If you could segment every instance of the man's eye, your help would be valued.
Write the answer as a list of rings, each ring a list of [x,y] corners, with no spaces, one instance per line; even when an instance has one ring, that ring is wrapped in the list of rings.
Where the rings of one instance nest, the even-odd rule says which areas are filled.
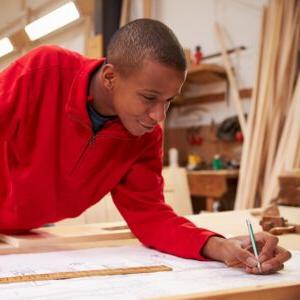
[[[156,99],[156,97],[143,95],[144,98],[149,101],[152,101]]]

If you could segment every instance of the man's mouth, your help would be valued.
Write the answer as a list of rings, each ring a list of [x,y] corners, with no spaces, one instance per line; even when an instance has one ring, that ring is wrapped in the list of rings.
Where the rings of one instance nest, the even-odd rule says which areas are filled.
[[[148,131],[152,131],[154,129],[155,125],[151,125],[140,122],[140,125]]]

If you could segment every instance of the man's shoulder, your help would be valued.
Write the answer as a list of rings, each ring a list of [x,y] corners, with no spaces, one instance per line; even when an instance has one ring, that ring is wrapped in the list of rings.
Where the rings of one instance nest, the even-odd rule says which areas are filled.
[[[18,59],[18,63],[27,68],[28,69],[37,69],[47,67],[55,67],[55,66],[59,67],[68,68],[73,67],[75,68],[80,66],[88,58],[86,58],[78,53],[55,45],[42,45],[30,51],[25,55]]]

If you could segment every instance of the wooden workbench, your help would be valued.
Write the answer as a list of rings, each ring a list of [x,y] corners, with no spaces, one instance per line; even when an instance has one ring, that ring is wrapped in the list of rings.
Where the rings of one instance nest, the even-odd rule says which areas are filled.
[[[229,211],[224,212],[212,213],[205,213],[198,215],[193,215],[188,218],[198,226],[207,228],[211,230],[222,234],[228,236],[248,235],[246,223],[247,218],[251,220],[253,227],[255,232],[262,231],[261,227],[259,224],[261,209],[255,209],[251,210]],[[300,234],[286,234],[284,235],[278,236],[279,240],[279,244],[283,247],[293,250],[300,250]],[[280,206],[279,208],[281,215],[291,223],[300,224],[300,208]]]
[[[268,286],[263,285],[255,288],[250,287],[219,292],[214,292],[197,294],[177,297],[165,298],[169,300],[182,299],[203,299],[210,300],[214,299],[221,300],[236,300],[240,299],[245,300],[255,299],[274,300],[281,300],[285,299],[294,300],[299,300],[300,290],[300,280],[299,282],[287,284]],[[255,231],[260,231],[259,220],[259,214],[261,210],[257,209],[251,211],[249,210],[214,213],[208,213],[197,215],[188,216],[189,219],[199,226],[207,228],[227,236],[248,235],[245,220],[248,217],[252,222]],[[59,245],[53,245],[30,248],[30,247],[17,249],[4,243],[0,243],[0,254],[36,252],[64,250],[108,246],[116,246],[138,244],[139,242],[134,237],[129,239],[79,243]],[[279,237],[280,245],[291,250],[300,250],[300,237],[296,234],[287,234]],[[300,208],[280,207],[281,215],[286,218],[292,223],[300,223]],[[112,224],[112,226],[121,226],[125,223],[119,222]],[[107,224],[102,225],[107,227]]]
[[[252,223],[254,231],[262,231],[259,222],[261,209],[230,211],[214,213],[204,213],[197,215],[191,215],[186,217],[200,227],[206,228],[227,236],[248,235],[245,219],[250,219]],[[64,249],[75,249],[93,247],[126,245],[131,244],[139,244],[138,240],[134,238],[128,238],[124,239],[95,241],[81,243],[77,242],[75,243],[48,245],[43,244],[41,247],[32,247],[16,248],[0,241],[0,254],[21,253],[32,251],[42,251]],[[286,234],[281,236],[278,236],[280,245],[291,250],[300,250],[300,236],[296,234]],[[291,223],[300,224],[300,208],[280,206],[281,215]],[[118,222],[98,224],[105,229],[109,225],[113,227],[116,226],[125,226],[124,222],[120,221]],[[42,230],[51,232],[51,227],[49,228],[45,228]],[[85,225],[87,229],[95,224]]]
[[[214,202],[218,201],[219,199],[227,193],[228,189],[228,179],[237,179],[239,174],[239,170],[200,170],[198,171],[188,171],[187,174],[188,182],[191,196],[196,196],[205,197],[206,201],[206,210],[212,212],[214,209]]]

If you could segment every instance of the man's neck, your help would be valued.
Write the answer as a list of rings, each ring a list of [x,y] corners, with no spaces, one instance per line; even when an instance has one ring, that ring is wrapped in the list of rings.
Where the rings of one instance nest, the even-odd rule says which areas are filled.
[[[93,99],[92,107],[100,114],[104,116],[113,116],[116,114],[115,113],[112,106],[110,92],[106,89],[101,80],[101,67],[98,71],[93,74],[90,83],[89,90],[89,94]]]

